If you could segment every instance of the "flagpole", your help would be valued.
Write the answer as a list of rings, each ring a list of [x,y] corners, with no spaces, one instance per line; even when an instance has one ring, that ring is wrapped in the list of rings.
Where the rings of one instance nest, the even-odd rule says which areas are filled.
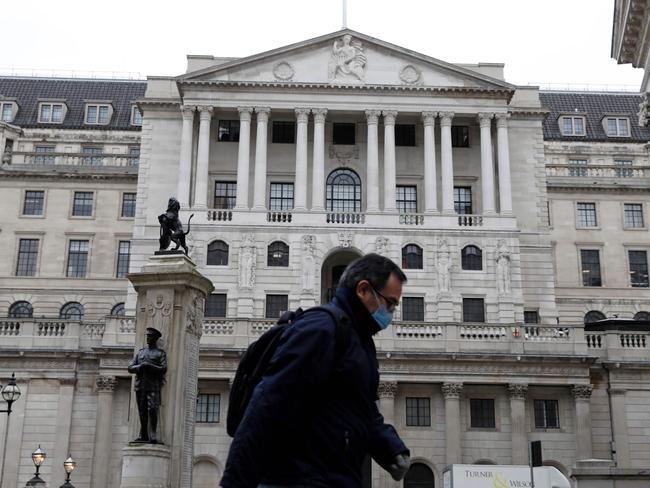
[[[347,29],[347,0],[343,0],[342,5],[343,10],[342,15],[343,22],[342,29]]]

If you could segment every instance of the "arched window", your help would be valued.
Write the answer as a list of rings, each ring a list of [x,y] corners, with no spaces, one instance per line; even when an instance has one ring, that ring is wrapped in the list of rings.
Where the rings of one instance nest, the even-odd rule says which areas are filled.
[[[588,324],[593,323],[597,321],[606,319],[606,317],[602,312],[593,310],[588,312],[587,312],[584,317],[584,324]]]
[[[228,265],[229,245],[220,239],[209,244],[207,250],[207,265]]]
[[[84,315],[84,306],[77,302],[69,302],[64,305],[60,310],[59,317],[60,319],[75,320],[82,320]]]
[[[277,266],[288,267],[289,263],[289,246],[283,242],[279,241],[275,241],[268,246],[268,251],[267,266]]]
[[[327,179],[326,190],[326,202],[327,210],[333,212],[361,212],[361,181],[357,173],[349,169],[340,168],[330,173]]]
[[[650,312],[644,311],[640,311],[634,315],[633,319],[639,321],[650,321]]]
[[[33,310],[32,306],[29,302],[25,301],[17,301],[10,306],[9,311],[9,318],[31,318],[33,315]]]
[[[434,474],[430,468],[424,464],[415,462],[411,465],[404,479],[404,488],[434,488],[435,486]]]
[[[482,253],[481,249],[476,246],[472,245],[468,245],[462,249],[461,254],[462,270],[482,270]]]
[[[117,304],[111,309],[110,316],[116,317],[120,317],[125,316],[125,304],[122,302]]]
[[[423,253],[422,248],[415,244],[408,244],[402,248],[402,269],[423,269]]]

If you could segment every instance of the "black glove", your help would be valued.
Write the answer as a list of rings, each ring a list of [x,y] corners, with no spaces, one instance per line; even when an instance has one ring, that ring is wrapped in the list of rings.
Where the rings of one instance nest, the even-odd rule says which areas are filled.
[[[408,471],[410,467],[410,457],[406,454],[399,454],[395,456],[393,463],[389,465],[389,469],[388,470],[394,480],[398,481],[402,480]]]

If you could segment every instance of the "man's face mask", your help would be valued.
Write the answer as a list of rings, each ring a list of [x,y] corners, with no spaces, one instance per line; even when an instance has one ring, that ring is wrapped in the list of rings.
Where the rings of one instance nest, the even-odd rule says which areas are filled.
[[[381,330],[385,329],[389,326],[392,321],[393,317],[393,313],[388,311],[385,306],[381,301],[378,296],[376,291],[372,288],[371,288],[374,296],[378,304],[378,309],[374,312],[372,314],[373,319],[377,322]]]

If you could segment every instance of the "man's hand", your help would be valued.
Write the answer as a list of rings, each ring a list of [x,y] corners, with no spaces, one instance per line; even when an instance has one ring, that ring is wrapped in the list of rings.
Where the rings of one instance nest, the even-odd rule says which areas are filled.
[[[389,467],[389,472],[394,480],[398,481],[402,480],[408,471],[410,466],[410,457],[405,454],[398,454],[395,458],[393,463]]]

